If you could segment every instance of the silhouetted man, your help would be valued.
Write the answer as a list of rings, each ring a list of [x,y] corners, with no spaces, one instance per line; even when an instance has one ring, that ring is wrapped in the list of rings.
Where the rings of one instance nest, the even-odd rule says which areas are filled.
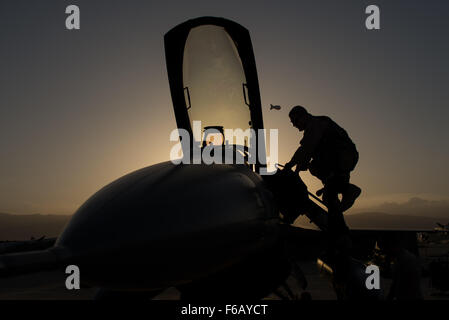
[[[344,129],[339,126],[331,119],[325,116],[314,116],[308,113],[304,107],[300,106],[294,106],[290,112],[289,116],[293,126],[304,132],[303,138],[300,142],[300,146],[295,153],[290,162],[285,165],[286,169],[290,169],[296,166],[296,172],[307,170],[322,181],[324,188],[318,191],[316,195],[323,196],[323,200],[329,210],[329,228],[335,231],[347,230],[342,213],[353,205],[355,200],[361,194],[361,188],[349,183],[350,177],[350,173],[356,166],[358,159],[358,153],[354,144]],[[338,194],[342,194],[342,202],[339,201]]]

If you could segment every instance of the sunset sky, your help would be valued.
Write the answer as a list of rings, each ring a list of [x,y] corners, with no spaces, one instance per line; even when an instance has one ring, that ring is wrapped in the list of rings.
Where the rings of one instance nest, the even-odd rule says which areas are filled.
[[[145,166],[168,160],[173,142],[168,141],[170,133],[176,126],[166,71],[163,37],[167,31],[186,20],[206,15],[228,18],[241,24],[250,30],[258,71],[265,128],[279,129],[279,159],[281,163],[288,161],[298,146],[301,135],[289,122],[288,113],[292,106],[302,104],[314,115],[327,115],[347,130],[359,150],[360,160],[351,180],[364,190],[352,213],[395,202],[413,204],[416,198],[443,206],[449,204],[449,125],[449,4],[448,0],[348,1],[206,1],[99,1],[41,1],[1,0],[0,8],[0,212],[16,213],[71,214],[91,195],[104,185],[125,174]],[[379,5],[381,12],[381,30],[369,31],[365,28],[365,8],[371,4]],[[65,27],[65,7],[70,4],[79,5],[81,12],[81,29],[69,31]],[[312,192],[322,184],[307,173],[301,173]],[[270,110],[270,103],[282,105],[282,110]]]

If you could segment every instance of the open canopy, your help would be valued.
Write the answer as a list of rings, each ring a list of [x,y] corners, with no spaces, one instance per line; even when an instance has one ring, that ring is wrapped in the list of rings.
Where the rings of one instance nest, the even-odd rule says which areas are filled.
[[[231,144],[236,142],[225,135],[227,129],[238,130],[257,129],[263,129],[263,123],[259,88],[255,61],[251,42],[248,30],[237,23],[222,18],[206,17],[186,21],[171,30],[165,36],[165,47],[168,76],[177,126],[188,131],[195,142],[204,139],[201,135],[206,127],[222,127],[225,133],[224,140]],[[245,138],[244,144],[255,144],[264,151],[260,153],[265,155],[265,141],[258,141],[255,136],[249,143]],[[201,121],[201,130],[193,130],[194,121]]]

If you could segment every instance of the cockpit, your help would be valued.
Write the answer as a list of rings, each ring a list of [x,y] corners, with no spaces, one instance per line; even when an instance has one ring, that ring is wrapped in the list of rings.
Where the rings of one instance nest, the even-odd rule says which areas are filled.
[[[187,130],[192,138],[192,145],[200,144],[202,148],[231,147],[245,154],[250,146],[256,146],[265,150],[265,144],[257,134],[249,135],[249,129],[256,131],[263,128],[263,124],[256,67],[250,38],[248,30],[236,23],[220,18],[205,17],[187,21],[168,32],[165,37],[166,59],[171,93],[178,127]],[[256,160],[255,168],[261,164]]]

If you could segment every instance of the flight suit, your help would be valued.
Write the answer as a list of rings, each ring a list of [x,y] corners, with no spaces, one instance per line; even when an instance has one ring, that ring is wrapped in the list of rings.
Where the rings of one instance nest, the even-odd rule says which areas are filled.
[[[359,156],[355,145],[349,137],[346,131],[328,117],[324,116],[311,116],[305,127],[303,139],[300,142],[300,146],[292,158],[292,162],[297,164],[297,170],[305,170],[309,169],[309,172],[321,180],[324,186],[323,200],[329,208],[329,227],[340,232],[347,230],[342,213],[339,209],[338,193],[342,193],[349,184],[350,173],[355,167],[358,161]]]
[[[349,182],[349,174],[355,167],[358,161],[359,156],[355,146],[345,130],[339,126],[331,119],[325,116],[311,116],[305,128],[303,138],[300,142],[300,146],[292,158],[295,163],[299,164],[299,169],[304,170],[309,169],[310,173],[322,181],[324,185],[335,182],[339,190],[341,188],[340,184],[344,184]]]

